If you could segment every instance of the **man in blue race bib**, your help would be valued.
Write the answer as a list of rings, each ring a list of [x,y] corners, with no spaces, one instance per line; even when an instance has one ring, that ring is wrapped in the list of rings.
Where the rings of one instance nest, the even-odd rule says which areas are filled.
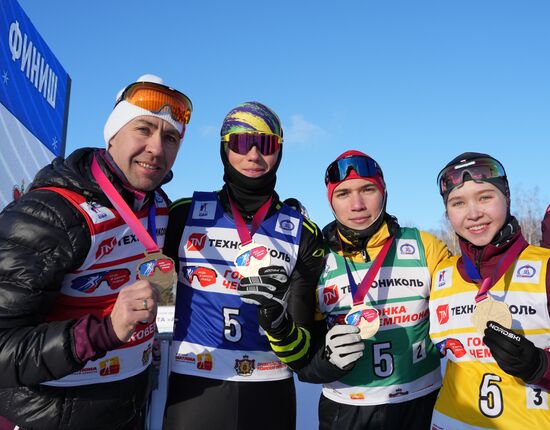
[[[177,201],[171,206],[166,252],[178,264],[178,280],[174,334],[170,365],[171,370],[164,428],[169,429],[217,429],[221,428],[291,430],[295,428],[296,414],[295,389],[291,370],[301,367],[309,360],[311,328],[314,320],[315,300],[314,288],[323,264],[322,238],[317,226],[306,218],[300,210],[282,202],[275,191],[276,172],[281,161],[283,133],[279,119],[271,109],[258,102],[248,102],[231,109],[222,124],[220,151],[224,169],[224,186],[219,192],[195,192],[192,198]]]

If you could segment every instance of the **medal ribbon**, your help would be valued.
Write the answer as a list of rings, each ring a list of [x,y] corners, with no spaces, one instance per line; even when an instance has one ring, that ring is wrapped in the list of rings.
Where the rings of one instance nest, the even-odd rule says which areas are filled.
[[[386,242],[381,250],[368,270],[358,287],[353,277],[346,258],[345,256],[344,259],[347,274],[351,289],[353,300],[353,306],[362,304],[364,299],[372,285],[374,279],[378,273],[387,255],[395,237],[391,236]]]
[[[271,204],[272,196],[258,209],[252,220],[250,232],[248,229],[244,220],[231,197],[228,195],[232,213],[236,226],[239,237],[241,242],[241,246],[244,246],[252,242],[252,237],[263,222]]]
[[[507,271],[516,260],[525,247],[528,245],[526,241],[518,239],[503,256],[499,260],[492,275],[483,279],[482,278],[480,273],[470,258],[466,255],[462,256],[467,274],[472,280],[480,286],[475,298],[476,303],[487,298],[488,292]]]
[[[105,194],[127,224],[138,239],[145,247],[149,254],[160,251],[156,243],[156,233],[155,208],[154,199],[149,209],[148,218],[148,228],[151,234],[144,227],[134,213],[115,188],[101,169],[95,156],[92,161],[91,170],[94,178]]]

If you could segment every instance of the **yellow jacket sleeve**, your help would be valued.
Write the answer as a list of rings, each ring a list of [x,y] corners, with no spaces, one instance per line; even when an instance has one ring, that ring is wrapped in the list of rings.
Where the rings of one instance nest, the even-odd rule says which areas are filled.
[[[420,234],[422,242],[424,247],[425,253],[428,269],[432,276],[438,264],[442,261],[450,256],[450,253],[445,243],[440,240],[433,235],[429,233],[421,231]]]

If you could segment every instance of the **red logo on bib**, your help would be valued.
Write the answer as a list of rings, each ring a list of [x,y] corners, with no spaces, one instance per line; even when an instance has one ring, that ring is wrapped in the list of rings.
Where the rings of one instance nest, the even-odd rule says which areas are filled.
[[[449,307],[448,303],[443,305],[439,305],[436,310],[436,313],[438,320],[440,324],[444,324],[448,322],[449,318]]]
[[[187,251],[201,251],[204,247],[206,239],[206,234],[196,233],[194,233],[189,236],[186,246]]]
[[[117,241],[115,237],[111,237],[101,242],[98,247],[96,253],[96,258],[99,259],[106,255],[110,254],[113,250],[117,243]]]
[[[339,290],[337,285],[328,285],[330,286],[326,286],[323,290],[323,298],[324,302],[326,305],[330,305],[334,304],[338,301],[339,297]]]

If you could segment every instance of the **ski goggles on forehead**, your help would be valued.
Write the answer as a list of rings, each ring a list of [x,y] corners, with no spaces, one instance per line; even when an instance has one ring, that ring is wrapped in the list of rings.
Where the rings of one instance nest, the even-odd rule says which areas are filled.
[[[280,149],[282,143],[282,139],[280,136],[272,134],[254,133],[236,133],[223,136],[222,140],[230,150],[239,154],[246,155],[255,145],[262,155],[271,155]]]
[[[336,160],[328,166],[325,176],[325,184],[333,183],[338,183],[344,180],[350,173],[352,169],[361,177],[367,178],[380,176],[383,177],[382,171],[377,163],[372,158],[363,156],[351,156],[349,157],[343,158]]]
[[[465,175],[468,174],[471,179],[475,181],[481,181],[496,178],[505,178],[506,174],[503,166],[497,160],[490,158],[479,158],[457,165],[450,166],[443,169],[438,176],[437,181],[441,195],[445,194],[446,192],[463,183]]]
[[[192,104],[189,98],[185,95],[178,91],[163,85],[149,82],[138,82],[128,86],[121,95],[117,103],[121,101],[126,101],[134,105],[158,114],[166,108],[170,108],[170,114],[174,120],[183,124],[188,124],[192,111]]]

